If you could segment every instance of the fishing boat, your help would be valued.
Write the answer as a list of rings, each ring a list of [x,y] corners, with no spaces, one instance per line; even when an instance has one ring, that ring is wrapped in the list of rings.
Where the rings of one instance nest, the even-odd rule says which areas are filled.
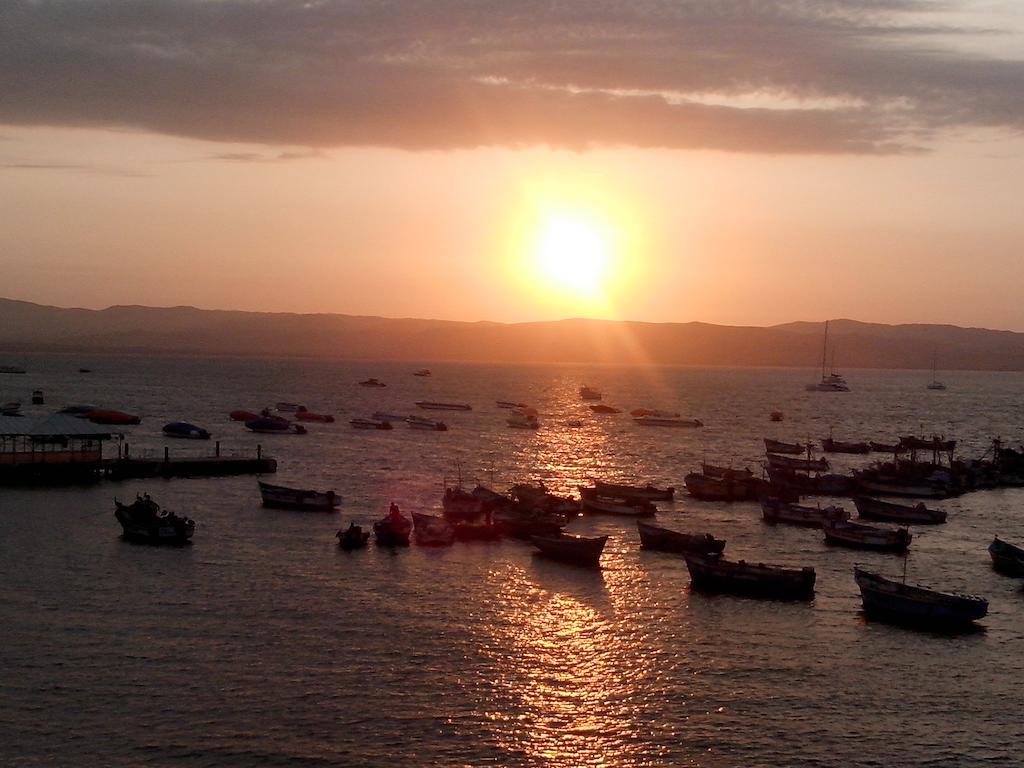
[[[714,478],[738,480],[749,480],[753,478],[753,472],[748,468],[736,469],[729,467],[716,466],[705,462],[702,465],[702,472],[705,476]]]
[[[459,486],[445,488],[442,500],[443,515],[450,520],[469,520],[480,516],[485,510],[485,500],[479,495],[465,489]]]
[[[593,567],[599,566],[600,558],[609,536],[603,536],[591,538],[563,533],[555,535],[534,535],[529,538],[542,556],[572,564]]]
[[[952,453],[956,447],[956,440],[946,440],[939,436],[933,436],[929,438],[922,438],[914,436],[900,436],[900,445],[908,451],[930,451],[942,453]]]
[[[994,570],[1002,574],[1019,578],[1024,577],[1024,549],[1001,540],[997,535],[988,548],[991,557]]]
[[[669,417],[643,416],[633,418],[634,423],[641,426],[654,427],[698,428],[705,426],[702,421],[695,419],[684,419]]]
[[[761,500],[762,513],[764,521],[770,524],[778,523],[819,528],[827,521],[848,520],[850,516],[846,510],[838,506],[812,507],[786,502],[774,497],[766,497]]]
[[[84,418],[85,416],[93,411],[97,410],[96,406],[84,404],[75,404],[66,406],[58,411],[58,413],[70,415],[79,418]]]
[[[32,391],[31,398],[31,403],[34,405],[42,405],[45,403],[43,390],[37,389]]]
[[[447,431],[447,425],[441,421],[428,419],[421,417],[413,416],[405,417],[405,421],[409,428],[422,430],[435,431]]]
[[[605,404],[596,404],[588,406],[593,412],[601,414],[617,414],[623,412],[619,409]]]
[[[373,528],[378,546],[396,547],[409,545],[409,538],[413,528],[412,522],[400,512],[398,506],[392,502],[391,508],[387,516],[374,523]]]
[[[141,421],[140,417],[115,410],[95,409],[84,414],[84,418],[94,423],[109,425],[138,425]]]
[[[371,430],[390,430],[393,428],[391,422],[372,418],[352,418],[349,422],[352,427],[356,429]]]
[[[359,385],[363,387],[375,388],[386,387],[385,383],[376,378],[370,378],[359,382]]]
[[[630,415],[634,417],[649,417],[672,418],[679,418],[681,414],[677,412],[672,412],[661,410],[655,410],[642,408],[638,408],[630,411]]]
[[[333,490],[324,492],[312,490],[298,489],[258,481],[259,489],[261,494],[263,506],[271,508],[305,511],[314,511],[333,512],[341,503],[341,498]]]
[[[449,546],[455,541],[455,529],[449,521],[441,517],[412,511],[414,530],[414,536],[416,543],[422,546]]]
[[[162,427],[163,434],[168,437],[187,439],[193,439],[208,440],[211,436],[207,430],[189,423],[181,422],[171,422]]]
[[[710,477],[699,473],[689,473],[684,478],[684,483],[689,494],[699,500],[712,501],[740,501],[757,499],[762,484],[755,479],[742,479]]]
[[[946,390],[946,385],[943,383],[937,380],[936,373],[937,354],[933,353],[932,376],[932,381],[925,387],[929,390],[936,391],[942,391]]]
[[[954,495],[948,485],[944,483],[925,480],[903,480],[892,478],[873,477],[869,475],[861,474],[854,471],[856,488],[862,493],[866,494],[912,498],[937,499],[944,499]]]
[[[538,415],[536,410],[531,408],[524,408],[513,413],[505,420],[509,427],[523,429],[538,429],[540,425]]]
[[[263,434],[293,434],[304,435],[308,431],[301,425],[295,424],[281,417],[275,416],[264,416],[245,423],[245,427],[251,431]]]
[[[695,589],[713,592],[724,592],[749,596],[779,599],[809,599],[813,598],[816,575],[813,567],[792,568],[761,563],[753,564],[743,561],[729,561],[717,556],[689,552],[684,554],[692,585]]]
[[[428,401],[416,401],[415,405],[421,409],[430,410],[468,411],[472,411],[472,406],[468,404],[459,403]]]
[[[585,512],[599,513],[633,517],[648,517],[656,514],[657,508],[650,501],[604,496],[597,493],[595,489],[582,488],[580,491],[582,499],[581,506]]]
[[[883,551],[902,552],[909,547],[912,535],[907,528],[888,529],[842,520],[828,520],[821,523],[826,543],[850,548]]]
[[[726,544],[724,540],[716,539],[710,534],[688,534],[649,524],[638,520],[637,525],[641,543],[643,549],[677,553],[691,552],[713,554],[721,554]]]
[[[871,450],[870,445],[865,442],[847,442],[836,440],[831,437],[822,439],[822,450],[828,453],[859,454],[868,454]]]
[[[579,390],[580,398],[584,400],[601,400],[603,396],[601,392],[586,385],[584,385]]]
[[[418,370],[413,373],[414,376],[421,377],[429,377],[433,375],[430,369],[424,368]]]
[[[772,454],[767,454],[766,459],[771,468],[805,472],[827,472],[830,466],[828,460],[823,457],[815,459],[794,458],[793,456],[788,456]]]
[[[606,482],[601,480],[594,480],[595,489],[598,495],[631,499],[654,501],[671,501],[674,496],[675,487],[659,488],[650,484],[639,486]]]
[[[335,534],[339,541],[339,546],[344,550],[349,551],[365,547],[367,544],[370,536],[370,532],[364,530],[353,522],[347,529],[340,530]]]
[[[849,387],[844,378],[834,371],[834,366],[830,373],[826,374],[826,362],[828,343],[828,330],[829,322],[826,320],[825,324],[821,367],[821,380],[815,384],[809,384],[804,388],[808,391],[823,392],[845,392],[849,391]]]
[[[533,535],[548,536],[558,535],[566,525],[568,521],[565,515],[546,511],[539,508],[519,504],[502,508],[495,511],[493,519],[494,524],[502,534],[521,539],[528,539]]]
[[[855,579],[861,593],[864,612],[868,617],[888,622],[944,630],[958,630],[969,629],[972,624],[987,615],[988,601],[976,596],[947,593],[916,585],[910,585],[855,567],[854,571]]]
[[[904,451],[905,450],[898,442],[894,444],[883,443],[874,441],[869,441],[868,444],[871,452],[876,452],[896,454]]]
[[[187,517],[164,510],[146,494],[138,497],[131,505],[125,505],[115,499],[115,517],[121,526],[124,539],[140,543],[182,545],[188,542],[194,534],[195,522]]]
[[[376,411],[371,414],[371,418],[379,421],[398,422],[403,422],[409,417],[405,416],[381,411]]]
[[[234,410],[229,413],[229,419],[233,421],[245,422],[257,420],[257,419],[261,418],[260,414],[255,413],[245,410]]]
[[[797,443],[789,443],[768,438],[763,438],[766,453],[775,454],[800,455],[809,452],[814,446],[809,443],[805,444]]]
[[[857,496],[853,498],[860,517],[884,521],[906,524],[941,524],[946,522],[947,514],[944,510],[928,509],[922,501],[913,506],[903,505],[862,496]]]
[[[524,403],[520,403],[511,401],[500,400],[496,400],[496,404],[498,408],[507,409],[512,409],[525,408],[528,406]]]
[[[327,423],[331,423],[335,422],[335,417],[330,414],[323,414],[306,411],[300,411],[295,414],[295,418],[299,421],[308,422]]]

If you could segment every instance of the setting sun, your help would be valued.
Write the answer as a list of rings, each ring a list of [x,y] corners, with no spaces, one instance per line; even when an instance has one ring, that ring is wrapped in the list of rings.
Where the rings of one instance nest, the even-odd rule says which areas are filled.
[[[555,284],[557,288],[578,294],[593,297],[600,292],[608,272],[610,245],[606,236],[597,225],[574,216],[565,214],[551,214],[543,223],[539,233],[536,255],[539,269],[545,280]]]

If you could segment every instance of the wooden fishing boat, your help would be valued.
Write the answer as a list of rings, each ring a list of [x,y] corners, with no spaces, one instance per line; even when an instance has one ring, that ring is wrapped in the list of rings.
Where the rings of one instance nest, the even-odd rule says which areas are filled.
[[[207,430],[191,424],[183,422],[172,422],[162,426],[162,431],[165,436],[169,437],[185,439],[195,439],[208,440],[211,436]]]
[[[749,596],[779,599],[809,599],[813,598],[816,575],[813,567],[792,568],[761,563],[751,564],[744,561],[729,561],[720,557],[695,553],[684,553],[692,585],[696,589],[713,592],[724,592]]]
[[[814,446],[809,443],[805,444],[797,443],[789,443],[768,438],[763,438],[766,453],[774,454],[800,455],[808,452]]]
[[[624,484],[611,483],[595,479],[594,483],[597,495],[623,498],[656,501],[661,500],[666,501],[673,500],[675,487],[658,488],[650,484],[643,486],[636,486]]]
[[[621,409],[616,408],[605,404],[596,404],[588,406],[593,412],[601,414],[617,414],[621,413]]]
[[[638,520],[637,525],[642,548],[652,550],[677,553],[692,552],[714,554],[721,554],[726,544],[724,540],[716,539],[710,534],[688,534],[649,524]]]
[[[699,473],[689,473],[684,478],[684,483],[689,494],[695,498],[706,501],[743,501],[756,499],[762,484],[756,479],[742,480],[708,477]]]
[[[861,492],[874,495],[891,496],[909,498],[942,499],[948,498],[953,494],[948,486],[942,483],[932,482],[925,480],[913,480],[885,479],[855,472],[856,486]]]
[[[133,542],[159,545],[164,544],[180,546],[188,542],[194,534],[195,522],[190,518],[161,509],[157,503],[151,500],[147,494],[137,498],[131,505],[125,505],[115,499],[115,517],[121,526],[124,539]]]
[[[472,406],[468,404],[462,403],[438,402],[434,401],[416,401],[415,405],[421,409],[430,410],[468,411],[472,411]]]
[[[339,530],[336,534],[339,541],[339,546],[344,550],[349,551],[365,547],[367,545],[370,535],[370,531],[364,531],[361,526],[351,523],[348,529]]]
[[[498,400],[496,402],[497,407],[500,408],[510,410],[520,408],[525,408],[528,406],[524,403],[520,403],[512,401]]]
[[[1005,575],[1020,578],[1024,577],[1024,549],[1001,540],[997,535],[988,548],[991,557],[994,570]]]
[[[946,630],[960,630],[968,628],[987,614],[988,600],[975,596],[946,593],[920,586],[910,585],[855,567],[854,572],[856,582],[861,592],[864,613],[869,617],[892,623]]]
[[[245,423],[245,427],[251,431],[263,434],[294,434],[303,435],[307,433],[306,428],[301,425],[293,423],[282,417],[274,416],[264,416]]]
[[[632,517],[648,517],[656,514],[657,508],[651,502],[644,500],[605,496],[597,493],[595,489],[589,489],[581,488],[582,506],[584,512],[600,513]]]
[[[709,464],[705,462],[702,465],[702,472],[705,476],[722,479],[743,480],[749,480],[753,478],[753,472],[748,468],[736,469],[729,467],[723,467]]]
[[[929,509],[921,502],[913,506],[903,505],[862,496],[855,496],[854,502],[858,511],[858,516],[865,518],[905,524],[941,524],[946,522],[947,516],[946,512],[942,510]]]
[[[805,506],[793,503],[788,503],[772,497],[766,497],[761,500],[763,517],[764,521],[771,524],[781,523],[800,526],[820,528],[825,523],[829,521],[841,521],[848,520],[850,516],[846,510],[838,506],[816,507]]]
[[[443,515],[450,520],[469,520],[479,517],[485,510],[485,501],[479,496],[461,487],[446,487],[442,499]]]
[[[641,426],[656,427],[695,428],[699,428],[705,426],[702,421],[695,419],[684,419],[669,417],[644,416],[633,418],[634,423]]]
[[[890,444],[882,443],[873,441],[869,441],[868,444],[872,452],[878,452],[895,454],[905,451],[905,449],[900,443]]]
[[[391,430],[393,427],[390,421],[382,420],[371,418],[354,418],[349,421],[350,425],[355,429],[372,430]]]
[[[382,411],[376,411],[371,414],[371,418],[379,421],[396,422],[403,422],[409,417]],[[418,416],[413,418],[419,418]]]
[[[422,430],[435,431],[447,431],[447,426],[444,422],[415,416],[408,416],[405,421],[409,428]]]
[[[455,541],[455,530],[453,525],[447,520],[442,517],[412,511],[414,530],[414,537],[417,544],[423,546],[449,546]]]
[[[822,450],[828,453],[859,454],[865,454],[871,451],[870,445],[865,442],[848,442],[836,440],[830,437],[822,439]]]
[[[771,468],[789,470],[803,472],[826,472],[830,467],[828,460],[823,457],[815,459],[803,458],[795,458],[792,456],[772,454],[767,454],[767,462]]]
[[[312,511],[333,512],[341,503],[341,498],[333,490],[324,492],[312,490],[298,489],[258,481],[263,506],[273,508],[306,511]]]
[[[396,547],[409,545],[409,538],[413,528],[412,522],[397,510],[397,506],[392,505],[392,510],[386,517],[374,523],[373,529],[378,546]]]
[[[582,400],[601,400],[603,396],[601,392],[585,385],[580,388],[579,393]]]
[[[561,533],[549,536],[537,535],[531,536],[530,540],[538,549],[541,555],[557,560],[577,565],[595,567],[599,566],[600,558],[609,536],[603,536],[591,538]]]
[[[829,520],[822,523],[826,543],[850,548],[883,551],[904,552],[909,546],[912,536],[907,528],[888,529],[842,520]]]
[[[682,415],[680,413],[661,410],[641,408],[630,410],[630,415],[636,417],[643,417],[647,416],[665,418],[678,418]]]
[[[563,515],[546,512],[539,508],[517,505],[498,510],[494,514],[494,524],[499,530],[501,534],[521,539],[528,539],[532,536],[557,536],[567,524],[567,518]]]

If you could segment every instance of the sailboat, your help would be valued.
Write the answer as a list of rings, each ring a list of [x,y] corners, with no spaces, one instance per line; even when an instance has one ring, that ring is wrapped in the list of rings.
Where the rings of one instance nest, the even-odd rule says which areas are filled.
[[[932,370],[933,374],[932,381],[927,385],[927,389],[932,390],[946,390],[946,385],[936,379],[936,363],[937,355],[933,352],[933,363]]]
[[[834,370],[834,363],[831,372],[826,373],[827,344],[828,338],[828,329],[829,321],[825,321],[825,328],[821,366],[821,379],[819,383],[806,385],[806,391],[829,392],[845,392],[849,391],[849,386],[843,377]]]

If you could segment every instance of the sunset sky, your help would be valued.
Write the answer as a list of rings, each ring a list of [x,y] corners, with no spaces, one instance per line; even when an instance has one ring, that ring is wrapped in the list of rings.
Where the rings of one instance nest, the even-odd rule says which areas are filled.
[[[365,2],[253,0],[5,0],[0,6],[0,296],[65,306],[130,304],[509,321],[583,316],[761,325],[839,316],[879,322],[935,322],[1024,330],[1024,2],[882,0],[630,2],[466,0]]]

